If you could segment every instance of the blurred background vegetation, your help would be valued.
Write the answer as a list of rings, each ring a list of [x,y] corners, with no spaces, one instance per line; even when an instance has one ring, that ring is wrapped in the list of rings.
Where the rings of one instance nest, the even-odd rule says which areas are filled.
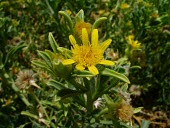
[[[64,19],[58,12],[62,10],[67,12],[73,19],[76,13],[81,9],[83,9],[85,13],[85,22],[93,23],[98,17],[107,17],[107,20],[100,27],[99,31],[103,38],[112,38],[112,43],[110,47],[116,52],[118,53],[119,58],[123,57],[126,54],[124,52],[127,46],[127,35],[134,35],[135,40],[138,40],[141,44],[141,50],[136,51],[128,58],[132,66],[137,65],[141,67],[141,69],[131,69],[129,72],[129,78],[131,82],[130,86],[135,86],[139,87],[140,95],[132,95],[132,106],[137,107],[141,106],[145,109],[153,112],[156,111],[166,111],[170,110],[170,92],[169,94],[170,86],[170,0],[0,0],[0,127],[4,128],[7,127],[18,127],[30,120],[26,117],[21,115],[21,111],[26,110],[27,108],[27,103],[18,92],[18,91],[13,84],[16,79],[18,72],[23,69],[32,69],[31,61],[38,57],[37,50],[51,49],[48,42],[48,36],[49,32],[52,32],[56,40],[60,46],[69,48],[70,44],[68,38],[70,32]],[[38,94],[42,96],[46,94]]]

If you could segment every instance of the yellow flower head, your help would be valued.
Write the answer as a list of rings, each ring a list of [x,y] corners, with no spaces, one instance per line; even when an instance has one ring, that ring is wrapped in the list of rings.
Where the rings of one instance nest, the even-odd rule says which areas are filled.
[[[130,7],[129,6],[127,3],[123,3],[125,4],[122,4],[120,8],[122,9],[126,9]]]
[[[69,10],[66,10],[66,12],[69,16],[70,15],[73,13]]]
[[[95,65],[99,64],[108,65],[114,65],[114,62],[109,60],[104,60],[104,55],[103,57],[104,52],[106,49],[110,44],[112,40],[110,39],[107,40],[100,44],[98,42],[98,30],[96,29],[93,30],[91,34],[91,43],[90,43],[87,30],[88,29],[84,28],[82,30],[82,44],[80,45],[78,45],[75,39],[71,34],[69,37],[69,39],[72,45],[73,45],[72,50],[73,54],[71,59],[67,59],[62,62],[65,65],[71,64],[75,63],[76,65],[76,69],[79,70],[84,70],[85,68],[89,68],[88,69],[92,74],[96,75],[99,73],[98,70]]]
[[[78,36],[80,38],[82,34],[82,28],[86,28],[87,31],[90,36],[92,26],[90,25],[92,24],[88,23],[81,21],[82,22],[78,22],[76,23],[74,28],[75,32]]]
[[[128,43],[132,48],[132,50],[136,50],[141,48],[141,43],[140,43],[136,40],[134,40],[134,36],[133,35],[129,35],[131,36],[128,36]]]

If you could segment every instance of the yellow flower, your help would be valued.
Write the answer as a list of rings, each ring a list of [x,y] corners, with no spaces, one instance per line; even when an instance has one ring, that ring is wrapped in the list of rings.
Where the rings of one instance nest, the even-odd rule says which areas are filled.
[[[88,35],[90,35],[92,26],[90,25],[92,24],[88,23],[81,21],[82,22],[77,22],[75,25],[74,29],[76,34],[77,34],[79,38],[81,38],[82,32],[82,28],[86,28],[86,29],[88,33]]]
[[[98,30],[96,29],[93,30],[91,34],[91,43],[90,43],[87,30],[85,29],[87,28],[83,28],[82,31],[82,45],[78,45],[75,39],[71,34],[69,37],[69,39],[72,45],[73,45],[72,50],[73,54],[71,59],[67,59],[62,62],[65,65],[71,64],[75,63],[76,65],[76,69],[79,70],[84,70],[85,68],[89,68],[88,69],[92,74],[96,75],[99,73],[97,68],[96,67],[97,64],[110,65],[114,65],[114,62],[109,60],[104,60],[104,55],[103,57],[104,52],[106,49],[110,44],[112,40],[110,39],[107,40],[102,43],[98,43]]]
[[[70,15],[73,13],[69,10],[66,10],[66,12],[69,16]]]
[[[128,42],[129,44],[132,48],[132,50],[136,50],[141,48],[141,43],[140,43],[136,40],[134,40],[134,36],[133,35],[129,35],[131,36],[128,36]]]
[[[120,8],[122,9],[126,9],[130,7],[129,6],[127,3],[123,3]]]

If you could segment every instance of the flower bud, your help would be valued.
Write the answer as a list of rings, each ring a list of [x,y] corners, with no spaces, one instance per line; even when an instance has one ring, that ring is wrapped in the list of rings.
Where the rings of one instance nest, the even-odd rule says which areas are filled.
[[[59,55],[55,55],[57,56],[53,59],[52,63],[53,65],[53,69],[55,70],[53,70],[58,77],[67,78],[70,76],[72,69],[72,65],[63,65],[62,62],[64,60],[63,56]]]

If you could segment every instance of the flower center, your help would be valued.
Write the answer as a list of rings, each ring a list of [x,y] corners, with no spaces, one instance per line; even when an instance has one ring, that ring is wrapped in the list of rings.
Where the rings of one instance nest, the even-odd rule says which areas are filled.
[[[95,48],[87,46],[81,46],[76,49],[73,49],[73,59],[78,63],[85,67],[89,67],[90,66],[95,65],[100,62],[103,58],[102,52],[99,50],[96,49],[98,48]]]

